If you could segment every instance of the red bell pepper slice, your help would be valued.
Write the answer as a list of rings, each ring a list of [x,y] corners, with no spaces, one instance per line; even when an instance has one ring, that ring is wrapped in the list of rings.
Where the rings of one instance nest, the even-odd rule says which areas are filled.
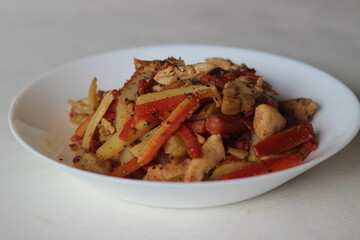
[[[204,83],[207,84],[214,84],[217,88],[222,89],[223,89],[225,85],[225,81],[222,80],[216,77],[215,77],[207,74],[203,74],[205,75],[201,76],[199,80]]]
[[[240,133],[245,131],[247,128],[245,124],[244,125],[245,119],[241,114],[233,115],[232,115],[219,114],[208,117],[206,120],[206,130],[212,134],[217,134],[221,133],[226,134]]]
[[[303,125],[299,125],[292,128],[274,135],[269,137],[253,146],[252,148],[255,154],[259,158],[269,155],[277,154],[291,149],[300,145],[301,144],[306,142],[313,138],[313,134],[308,126]]]
[[[112,90],[112,93],[114,97],[114,99],[108,108],[108,109],[104,115],[103,117],[108,120],[112,120],[116,119],[116,110],[118,101],[118,97],[120,93],[120,91],[116,90]]]
[[[104,115],[103,117],[108,120],[112,120],[116,119],[116,110],[118,101],[117,97],[116,99],[114,99],[112,103],[110,105],[108,109]]]
[[[255,81],[259,79],[260,76],[257,75],[252,72],[248,71],[240,71],[239,74],[241,76],[245,76],[250,79]]]
[[[314,139],[316,138],[313,138],[311,139],[303,144],[303,145],[311,151],[315,151],[318,147],[319,143]]]
[[[275,160],[276,159],[272,159],[270,160],[266,160],[246,166],[235,171],[224,175],[220,178],[223,180],[237,179],[240,178],[255,176],[263,173],[268,172],[268,166],[274,162]]]
[[[102,145],[100,141],[94,140],[92,140],[90,141],[89,152],[96,153],[96,150]]]
[[[150,81],[146,80],[143,79],[138,82],[138,88],[137,95],[139,96],[144,94],[150,91],[152,87],[153,84]]]
[[[245,132],[234,142],[234,146],[235,148],[247,151],[249,151],[251,146],[251,133],[250,131],[246,131],[248,132]]]
[[[297,166],[301,164],[302,164],[303,160],[299,154],[291,154],[291,155],[278,159],[274,162],[268,166],[269,173],[270,172],[274,172],[283,170]]]
[[[119,138],[125,141],[126,141],[133,130],[134,128],[135,122],[135,118],[133,115],[124,125],[122,130],[119,135]]]
[[[198,121],[187,122],[185,123],[187,127],[193,131],[193,132],[198,133],[205,133],[207,132],[206,125],[206,120],[196,120]]]
[[[299,165],[302,164],[303,160],[299,154],[292,154],[285,157],[277,159],[264,160],[244,167],[240,169],[230,173],[223,175],[221,179],[224,180],[235,179],[254,176],[275,172],[291,168]]]
[[[182,94],[183,95],[179,95],[158,100],[141,104],[135,106],[135,113],[137,120],[157,118],[161,113],[166,112],[173,110],[178,106],[180,102],[186,98],[186,96]]]
[[[201,146],[198,140],[193,131],[189,129],[186,125],[182,124],[177,133],[182,139],[184,142],[187,148],[188,153],[191,158],[198,158],[202,157],[202,153]]]

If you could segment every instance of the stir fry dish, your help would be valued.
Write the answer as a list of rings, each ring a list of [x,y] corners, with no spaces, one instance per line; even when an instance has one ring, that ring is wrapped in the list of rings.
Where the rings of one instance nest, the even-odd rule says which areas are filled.
[[[98,90],[96,77],[92,80],[87,97],[80,100],[68,100],[71,106],[70,121],[78,125],[69,145],[74,152],[73,164],[76,168],[116,177],[154,181],[189,182],[235,179],[260,175],[283,170],[302,164],[307,156],[319,146],[310,120],[318,108],[318,104],[307,98],[296,98],[283,101],[275,100],[278,94],[264,78],[245,64],[238,65],[229,60],[221,58],[210,58],[201,63],[187,65],[183,60],[172,57],[164,60],[134,60],[135,72],[122,88],[104,91]]]

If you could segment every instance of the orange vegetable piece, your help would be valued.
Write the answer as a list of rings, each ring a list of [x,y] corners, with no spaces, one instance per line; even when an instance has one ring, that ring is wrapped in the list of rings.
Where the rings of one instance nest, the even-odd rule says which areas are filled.
[[[185,123],[187,127],[193,131],[193,132],[198,133],[205,133],[207,132],[206,125],[206,120],[196,120],[198,121],[187,122]]]
[[[210,116],[210,117],[206,119],[206,130],[212,134],[217,134],[222,133],[226,134],[231,133],[239,133],[243,132],[248,129],[244,123],[244,119],[245,119],[241,114],[233,115],[218,114],[216,115]]]
[[[269,155],[277,154],[288,150],[298,146],[301,144],[306,142],[313,138],[313,133],[310,127],[303,125],[299,125],[292,128],[274,135],[267,138],[253,146],[252,148],[255,154],[258,158]]]
[[[191,114],[195,111],[200,107],[200,103],[192,96],[188,96],[178,105],[165,121],[162,122],[158,130],[157,130],[149,141],[144,150],[139,157],[138,161],[141,165],[145,165],[149,163],[155,157],[162,146],[179,128],[184,121],[191,116]]]
[[[87,127],[89,124],[93,115],[92,113],[91,115],[89,115],[87,119],[80,124],[75,131],[75,134],[71,137],[71,141],[74,142],[76,142],[80,140],[84,137]]]
[[[125,141],[126,141],[131,133],[133,128],[134,128],[135,122],[135,117],[132,116],[124,125],[122,130],[119,135],[119,138]]]
[[[165,112],[170,111],[176,108],[179,103],[187,97],[183,94],[179,95],[162,99],[137,105],[135,107],[135,113],[136,117],[138,120],[145,119],[150,119],[156,117]]]
[[[270,172],[274,172],[283,170],[297,166],[301,164],[302,164],[303,161],[299,154],[293,154],[279,159],[277,160],[268,167],[269,171]]]
[[[177,133],[182,139],[184,142],[187,148],[188,153],[191,158],[200,158],[202,157],[202,153],[201,146],[198,140],[193,131],[189,129],[186,125],[182,124]]]
[[[292,154],[290,155],[276,159],[264,160],[244,167],[240,169],[230,173],[223,175],[221,179],[224,180],[235,179],[260,175],[283,170],[294,167],[300,165],[303,161],[302,157],[298,154]]]
[[[221,179],[224,180],[236,179],[241,178],[254,176],[269,172],[268,170],[268,166],[276,160],[274,159],[270,159],[272,160],[264,160],[257,163],[252,164],[239,169],[233,172],[223,175]]]
[[[134,172],[141,167],[139,163],[138,162],[138,161],[135,157],[123,165],[113,170],[110,174],[110,176],[123,177],[124,177]]]

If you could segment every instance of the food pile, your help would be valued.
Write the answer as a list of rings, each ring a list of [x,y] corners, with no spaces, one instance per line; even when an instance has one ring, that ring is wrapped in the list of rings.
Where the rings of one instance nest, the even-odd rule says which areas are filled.
[[[75,167],[97,173],[119,177],[157,181],[191,182],[233,179],[254,176],[282,170],[302,164],[305,158],[319,146],[312,126],[309,122],[319,106],[310,99],[298,98],[279,102],[274,98],[279,94],[253,69],[244,64],[238,65],[229,60],[221,58],[210,58],[202,63],[186,65],[182,59],[168,58],[169,59],[149,61],[134,59],[135,72],[121,89],[105,91],[98,90],[96,77],[91,83],[88,96],[78,101],[72,100],[67,101],[71,106],[70,121],[78,125],[69,145],[75,153],[73,161]]]

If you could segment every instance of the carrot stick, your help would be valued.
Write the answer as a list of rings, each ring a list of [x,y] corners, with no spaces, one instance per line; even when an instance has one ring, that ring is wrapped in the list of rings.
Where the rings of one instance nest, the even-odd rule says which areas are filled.
[[[156,155],[159,150],[162,146],[178,129],[181,125],[196,109],[200,107],[199,102],[191,96],[188,96],[185,100],[178,105],[170,115],[160,126],[149,141],[144,150],[140,155],[139,159],[133,158],[125,164],[117,168],[110,173],[111,176],[124,177],[134,172],[142,166],[150,162]]]
[[[193,131],[189,129],[186,125],[182,124],[177,133],[182,139],[184,142],[187,148],[188,153],[191,158],[201,158],[202,156],[202,152],[200,144],[198,140]]]
[[[140,165],[145,165],[152,161],[154,157],[155,157],[162,146],[179,128],[184,121],[191,116],[191,114],[195,111],[200,107],[200,103],[196,99],[191,96],[188,96],[178,105],[165,121],[163,121],[158,130],[154,134],[151,138],[139,157],[138,161]]]
[[[92,113],[91,115],[89,115],[87,119],[81,123],[75,131],[75,134],[71,137],[71,141],[74,142],[81,140],[84,136],[88,125],[93,115]]]
[[[134,172],[141,167],[136,158],[135,157],[133,158],[123,165],[113,170],[110,174],[110,176],[123,177],[124,177]]]
[[[102,116],[108,120],[115,120],[116,118],[116,111],[118,102],[118,98],[116,97],[110,105],[107,111],[104,115],[105,116]]]

